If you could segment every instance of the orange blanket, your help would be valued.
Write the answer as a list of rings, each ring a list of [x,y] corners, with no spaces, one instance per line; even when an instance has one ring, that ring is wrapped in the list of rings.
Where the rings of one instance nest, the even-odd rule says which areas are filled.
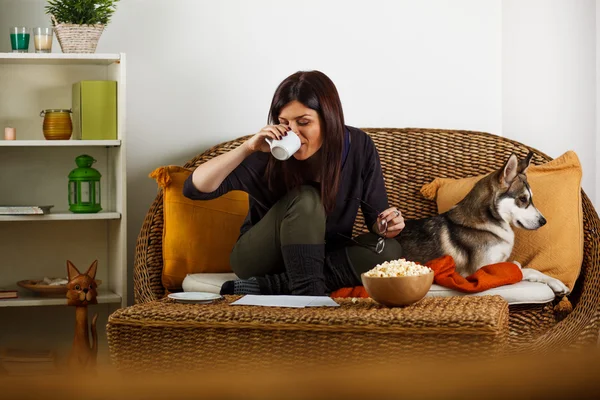
[[[434,282],[442,286],[464,292],[469,293],[474,293],[505,285],[516,283],[522,281],[522,273],[519,267],[513,263],[509,262],[504,262],[488,265],[481,268],[471,275],[465,278],[458,274],[455,270],[455,264],[452,256],[444,256],[430,261],[425,264],[434,271]],[[352,297],[367,298],[369,297],[363,286],[359,286],[348,288],[342,288],[331,293],[331,297]]]

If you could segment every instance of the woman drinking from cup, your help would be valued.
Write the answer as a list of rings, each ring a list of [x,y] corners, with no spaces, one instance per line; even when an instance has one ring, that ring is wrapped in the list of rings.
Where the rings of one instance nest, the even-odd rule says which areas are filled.
[[[345,125],[341,103],[336,87],[326,75],[318,71],[296,72],[284,80],[276,89],[270,108],[268,125],[236,148],[201,164],[185,182],[184,195],[192,199],[205,200],[216,198],[232,190],[240,190],[249,193],[249,212],[241,228],[241,234],[230,255],[232,271],[240,278],[223,284],[220,294],[269,294],[324,295],[340,288],[361,285],[360,275],[379,263],[400,257],[400,245],[393,239],[405,226],[400,210],[389,206],[378,154],[372,139],[359,129]],[[370,232],[352,239],[352,231],[359,205]]]

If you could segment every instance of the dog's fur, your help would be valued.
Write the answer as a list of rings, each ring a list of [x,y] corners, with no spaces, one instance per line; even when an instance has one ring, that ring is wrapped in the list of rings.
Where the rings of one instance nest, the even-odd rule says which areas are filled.
[[[508,260],[514,244],[514,233],[510,225],[520,228],[534,230],[543,226],[547,221],[533,203],[532,193],[525,175],[533,153],[529,153],[525,159],[520,160],[513,154],[508,158],[503,167],[480,180],[461,202],[445,213],[425,219],[405,221],[406,226],[397,238],[402,248],[402,256],[409,260],[422,263],[446,255],[452,256],[455,262],[457,272],[465,277],[470,275],[483,266]],[[531,268],[522,268],[523,280],[543,282],[549,285],[555,293],[562,295],[568,293],[569,289],[560,281]]]

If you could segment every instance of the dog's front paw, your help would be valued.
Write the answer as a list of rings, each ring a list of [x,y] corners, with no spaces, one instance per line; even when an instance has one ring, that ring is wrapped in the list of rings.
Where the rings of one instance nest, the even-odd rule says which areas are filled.
[[[548,286],[552,289],[557,296],[563,296],[569,294],[570,292],[569,288],[563,283],[560,280],[556,279],[552,279],[547,282]]]
[[[523,268],[522,271],[524,281],[538,282],[547,284],[550,288],[554,291],[555,295],[560,296],[565,295],[570,293],[570,291],[566,285],[559,280],[555,278],[553,278],[534,269],[528,268]]]

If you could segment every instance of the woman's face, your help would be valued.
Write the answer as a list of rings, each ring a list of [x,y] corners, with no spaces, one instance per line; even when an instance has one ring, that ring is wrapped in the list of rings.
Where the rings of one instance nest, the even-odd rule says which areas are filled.
[[[306,160],[316,153],[321,147],[323,142],[323,138],[321,130],[321,124],[319,116],[315,110],[308,108],[298,101],[294,100],[283,107],[280,112],[279,117],[279,123],[287,125],[299,136],[301,143],[301,147],[293,156],[298,160]]]

